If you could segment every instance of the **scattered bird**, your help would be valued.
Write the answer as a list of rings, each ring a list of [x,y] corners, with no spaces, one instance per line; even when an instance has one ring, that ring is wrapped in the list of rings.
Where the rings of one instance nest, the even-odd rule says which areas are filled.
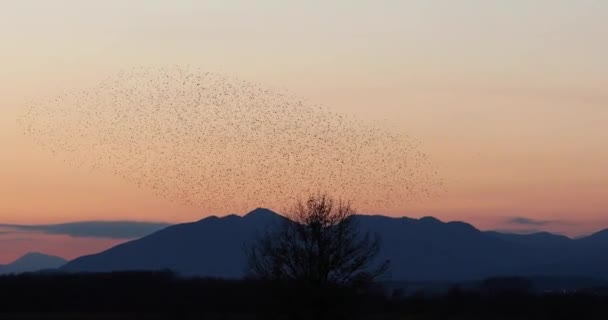
[[[74,165],[117,175],[134,184],[175,202],[198,206],[215,213],[243,212],[256,207],[283,207],[299,197],[318,191],[328,192],[341,198],[354,200],[359,210],[399,209],[405,203],[436,194],[441,183],[427,155],[419,151],[419,143],[410,137],[384,129],[379,125],[334,112],[327,108],[311,104],[284,92],[278,92],[250,82],[186,67],[175,66],[164,68],[136,68],[122,72],[89,90],[76,90],[48,99],[29,103],[20,122],[25,132],[41,145]]]

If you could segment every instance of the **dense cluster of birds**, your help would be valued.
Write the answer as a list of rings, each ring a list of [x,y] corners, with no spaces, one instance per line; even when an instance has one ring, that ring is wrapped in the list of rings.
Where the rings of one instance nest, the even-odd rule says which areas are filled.
[[[30,103],[20,119],[25,133],[31,136],[41,145],[75,165],[112,173],[168,199],[185,204],[199,206],[214,213],[242,211],[261,206],[281,208],[295,199],[319,191],[354,201],[360,210],[396,208],[407,202],[434,194],[440,182],[426,155],[420,151],[418,142],[404,135],[384,129],[380,126],[309,103],[290,94],[219,74],[186,67],[134,68],[107,79],[97,86],[88,90],[67,92],[59,96]]]

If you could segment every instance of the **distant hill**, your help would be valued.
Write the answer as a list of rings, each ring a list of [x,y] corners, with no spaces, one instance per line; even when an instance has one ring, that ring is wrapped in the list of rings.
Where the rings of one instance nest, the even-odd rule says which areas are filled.
[[[197,222],[173,225],[143,238],[125,243],[98,254],[81,257],[71,261],[61,269],[63,270],[88,272],[126,270],[157,270],[170,269],[185,275],[201,275],[213,277],[235,278],[242,276],[245,270],[245,260],[243,249],[246,242],[254,238],[257,232],[261,232],[274,223],[278,223],[282,217],[271,211],[264,209],[257,209],[243,217],[232,215],[220,218],[214,216],[206,218]]]
[[[13,274],[27,272],[31,272],[58,268],[63,265],[68,261],[60,257],[42,254],[43,253],[28,253],[15,261],[9,264],[5,265],[0,265],[0,274]]]
[[[562,235],[558,235],[546,232],[540,232],[528,234],[516,234],[502,233],[493,231],[489,231],[485,233],[503,240],[535,248],[558,248],[562,249],[576,243],[571,239]]]
[[[391,271],[387,278],[391,280],[416,281],[465,281],[497,276],[571,276],[601,278],[608,278],[608,260],[606,240],[602,233],[576,240],[548,233],[521,235],[481,231],[465,222],[443,222],[431,217],[416,219],[358,215],[361,228],[380,235],[382,239],[381,259],[391,259]],[[283,217],[267,209],[257,209],[244,216],[211,217],[195,222],[171,226],[143,238],[122,244],[101,253],[78,258],[66,264],[61,270],[73,272],[86,272],[136,270],[155,270],[170,269],[183,275],[231,278],[238,278],[244,275],[246,264],[243,248],[257,234],[278,223]]]

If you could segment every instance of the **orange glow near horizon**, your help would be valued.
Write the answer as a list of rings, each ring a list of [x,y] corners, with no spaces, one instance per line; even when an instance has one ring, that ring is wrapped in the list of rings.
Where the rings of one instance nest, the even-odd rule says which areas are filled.
[[[435,216],[444,221],[463,220],[483,229],[540,229],[577,236],[608,228],[608,129],[608,95],[605,87],[608,82],[608,42],[600,41],[608,31],[608,2],[551,0],[511,2],[465,1],[393,1],[381,6],[374,2],[308,2],[297,5],[268,1],[255,5],[221,1],[187,2],[118,1],[88,2],[69,0],[55,3],[27,0],[6,4],[0,14],[0,179],[0,223],[39,224],[94,220],[132,220],[177,222],[194,221],[209,215],[244,214],[247,208],[218,210],[172,202],[109,173],[74,167],[42,148],[23,133],[16,120],[30,101],[79,89],[87,89],[122,70],[137,66],[191,65],[279,89],[344,114],[377,123],[421,141],[421,149],[429,155],[446,187],[440,195],[388,210],[370,208],[371,213],[410,217]],[[16,257],[22,250],[45,251],[69,257],[105,248],[116,241],[91,239],[84,241],[44,235],[16,247],[0,236],[0,264]],[[506,221],[517,216],[540,221],[536,226],[509,225]]]
[[[82,238],[76,238],[65,235],[51,235],[39,233],[15,233],[17,234],[4,235],[0,234],[0,264],[7,264],[16,260],[25,254],[31,252],[38,252],[50,255],[58,256],[63,258],[69,260],[82,256],[103,251],[121,243],[128,241],[129,239]]]

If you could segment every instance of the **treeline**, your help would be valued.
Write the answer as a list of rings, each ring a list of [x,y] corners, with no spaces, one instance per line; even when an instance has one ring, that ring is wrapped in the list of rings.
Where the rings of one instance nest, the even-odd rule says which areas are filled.
[[[10,318],[10,315],[51,313],[87,315],[108,313],[117,314],[151,315],[173,318],[243,319],[463,319],[605,319],[608,314],[608,297],[599,290],[572,292],[532,293],[525,279],[511,278],[486,280],[477,288],[460,289],[456,287],[441,295],[427,295],[423,294],[405,295],[377,286],[365,288],[325,288],[321,290],[293,283],[281,283],[250,280],[193,279],[180,278],[169,272],[123,272],[99,274],[28,274],[0,277],[0,318]]]

